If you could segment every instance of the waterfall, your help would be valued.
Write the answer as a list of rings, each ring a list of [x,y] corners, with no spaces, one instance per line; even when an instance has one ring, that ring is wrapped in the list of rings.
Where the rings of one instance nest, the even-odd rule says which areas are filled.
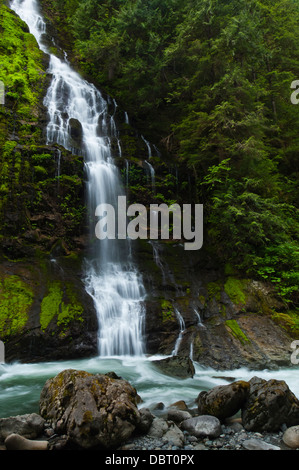
[[[146,160],[145,159],[145,164],[146,164],[149,170],[150,180],[151,180],[152,192],[155,193],[155,171],[152,165]]]
[[[42,37],[45,32],[45,23],[39,11],[37,0],[12,0],[11,7],[27,24],[31,32],[36,38],[41,49],[50,56],[48,73],[53,77],[44,101],[48,111],[49,119],[46,131],[48,143],[56,143],[73,152],[69,130],[70,119],[78,121],[82,129],[82,147],[80,151],[84,157],[87,179],[88,209],[92,220],[97,206],[102,203],[112,204],[116,209],[118,196],[123,194],[119,172],[113,161],[111,140],[118,137],[114,116],[109,116],[107,102],[102,95],[93,85],[82,79],[80,75],[72,69],[68,62],[60,59],[49,52],[42,42]],[[145,297],[145,290],[141,279],[130,258],[130,240],[97,240],[94,235],[96,221],[92,221],[90,227],[91,248],[86,264],[85,286],[87,291],[93,299],[98,316],[99,327],[98,348],[99,356],[143,355],[143,334],[144,312],[143,301]],[[117,105],[114,100],[114,110]]]
[[[205,326],[202,321],[201,317],[197,309],[195,308],[194,307],[194,312],[198,320],[197,326],[201,328],[205,328]]]
[[[141,135],[142,140],[143,140],[147,147],[148,151],[148,158],[150,159],[152,156],[152,152],[150,144],[144,137],[145,136]]]

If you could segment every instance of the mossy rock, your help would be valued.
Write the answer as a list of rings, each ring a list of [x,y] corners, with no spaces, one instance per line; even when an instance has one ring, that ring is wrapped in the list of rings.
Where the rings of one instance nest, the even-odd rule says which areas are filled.
[[[237,339],[243,344],[250,343],[250,341],[244,333],[236,320],[230,319],[232,320],[226,320],[225,324],[228,328],[232,335]]]
[[[229,296],[230,300],[235,304],[240,305],[245,305],[248,296],[246,292],[248,281],[243,279],[233,278],[235,277],[229,277],[226,281],[224,285],[224,289],[225,293]]]
[[[32,306],[34,299],[34,294],[32,288],[22,280],[21,276],[13,275],[2,275],[0,278],[0,337],[4,339],[10,336],[13,336],[19,333],[22,333],[28,321],[30,308]]]
[[[54,262],[46,258],[36,258],[29,261],[22,260],[14,262],[3,260],[0,264],[0,339],[5,342],[6,361],[16,360],[29,362],[60,359],[79,358],[97,354],[97,332],[98,328],[97,317],[92,299],[86,292],[85,287],[81,279],[82,264],[77,259],[64,261],[66,257],[62,257]]]

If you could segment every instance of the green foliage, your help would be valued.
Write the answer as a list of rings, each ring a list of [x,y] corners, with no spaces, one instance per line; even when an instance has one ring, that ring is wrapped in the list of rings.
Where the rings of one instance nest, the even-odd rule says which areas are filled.
[[[38,103],[39,92],[42,86],[45,75],[41,67],[42,53],[37,46],[35,38],[29,32],[25,23],[16,16],[11,14],[10,10],[2,2],[0,5],[0,21],[1,25],[0,46],[1,63],[0,72],[0,79],[4,83],[6,91],[6,97],[14,103],[14,110],[29,118],[36,115],[35,108]]]
[[[225,264],[230,264],[248,276],[272,282],[283,300],[292,307],[298,299],[298,182],[299,110],[290,101],[292,81],[299,78],[299,3],[294,0],[192,0],[107,0],[103,3],[95,0],[53,0],[59,17],[63,18],[74,38],[76,56],[81,68],[123,105],[139,126],[163,143],[181,168],[185,167],[196,177],[195,200],[203,203],[205,212],[205,247]],[[133,193],[148,197],[140,182],[132,183]],[[170,193],[166,195],[158,184],[156,188],[161,201],[171,199]]]

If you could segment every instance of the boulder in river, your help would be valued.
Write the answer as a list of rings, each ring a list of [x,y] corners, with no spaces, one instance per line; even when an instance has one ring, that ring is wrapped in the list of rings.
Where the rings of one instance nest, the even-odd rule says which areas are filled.
[[[200,415],[210,415],[215,416],[221,421],[234,415],[239,411],[246,401],[250,386],[248,382],[244,381],[238,381],[231,384],[222,386],[218,386],[209,391],[204,391],[200,393],[197,400],[198,406],[198,411]]]
[[[140,421],[140,415],[136,404],[137,392],[127,381],[120,379],[115,379],[103,374],[91,374],[87,372],[68,369],[60,373],[55,377],[47,381],[41,393],[40,402],[40,413],[46,420],[50,421],[56,433],[68,435],[69,444],[84,449],[101,448],[105,449],[114,448],[125,442],[131,435]]]
[[[157,368],[161,370],[162,373],[171,376],[181,378],[192,378],[195,374],[195,369],[192,360],[188,357],[175,356],[171,356],[164,359],[159,360],[155,360],[152,362]]]
[[[272,379],[268,381],[254,376],[249,382],[250,386],[248,397],[242,409],[242,421],[244,426],[247,431],[265,432],[275,432],[280,430],[283,425],[289,426],[299,425],[299,401],[289,388],[286,382]]]

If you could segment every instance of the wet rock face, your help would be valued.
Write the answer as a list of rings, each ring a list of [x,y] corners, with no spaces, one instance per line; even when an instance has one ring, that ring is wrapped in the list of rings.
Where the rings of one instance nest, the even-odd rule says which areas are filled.
[[[159,250],[154,254],[152,244],[141,241],[134,252],[147,290],[145,329],[146,349],[149,354],[171,355],[180,334],[182,338],[176,355],[183,357],[189,356],[201,365],[218,370],[232,370],[242,367],[259,370],[291,366],[291,344],[294,339],[294,332],[289,331],[280,324],[276,312],[284,312],[285,308],[268,285],[249,279],[242,279],[232,274],[227,274],[221,270],[216,260],[211,260],[202,250],[191,255],[178,244],[174,244],[159,242]],[[184,321],[183,333],[175,311],[178,310]]]
[[[94,375],[83,371],[66,370],[46,382],[41,394],[40,403],[40,414],[51,423],[57,433],[67,435],[70,443],[82,449],[101,448],[114,448],[127,440],[131,435],[140,421],[140,416],[136,404],[136,390],[126,381],[119,379],[114,379],[106,375],[98,374]]]
[[[82,132],[83,132],[81,123],[76,119],[72,118],[69,121],[69,125],[70,135],[72,140],[71,145],[80,149],[82,148]]]
[[[5,360],[9,362],[17,361],[24,362],[38,362],[50,360],[62,360],[72,358],[90,357],[97,354],[97,345],[98,323],[92,298],[87,294],[82,279],[82,262],[80,257],[57,256],[56,258],[33,259],[29,262],[25,259],[16,263],[5,260],[0,264],[0,295],[3,300],[0,304],[0,316],[1,322],[0,337],[5,344]]]

